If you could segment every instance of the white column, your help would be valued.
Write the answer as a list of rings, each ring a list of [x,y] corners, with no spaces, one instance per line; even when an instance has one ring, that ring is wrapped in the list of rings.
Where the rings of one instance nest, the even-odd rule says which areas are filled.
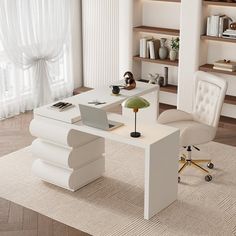
[[[83,64],[84,84],[85,86],[94,88],[101,87],[105,85],[111,84],[119,79],[119,1],[115,0],[82,0],[83,39]]]
[[[119,0],[119,79],[122,79],[125,72],[128,71],[132,71],[132,54],[133,48],[132,44],[133,40],[133,0]]]
[[[71,12],[72,12],[71,17],[71,41],[72,47],[71,45],[72,61],[72,67],[74,83],[74,87],[77,88],[81,86],[82,86],[83,81],[82,76],[82,66],[83,62],[82,57],[82,19],[81,4],[82,0],[73,0],[71,6],[72,7]]]
[[[192,105],[194,81],[194,73],[198,70],[199,64],[200,37],[201,25],[202,19],[201,21],[202,11],[202,0],[181,0],[181,9],[180,32],[180,52],[179,61],[180,59],[179,68],[178,95],[178,99],[177,104],[178,108],[185,111],[190,112],[192,111]]]

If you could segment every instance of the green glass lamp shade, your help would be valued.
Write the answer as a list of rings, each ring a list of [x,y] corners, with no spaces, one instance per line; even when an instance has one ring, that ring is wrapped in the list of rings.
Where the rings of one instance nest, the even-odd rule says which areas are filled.
[[[140,109],[145,108],[150,106],[150,103],[148,101],[141,97],[132,97],[128,99],[127,99],[124,104],[124,107],[134,109]]]
[[[135,131],[130,133],[130,136],[134,138],[137,138],[141,136],[141,133],[136,131],[136,128],[137,118],[136,118],[138,110],[144,108],[149,107],[150,105],[150,103],[148,101],[141,97],[132,97],[128,99],[123,103],[124,108],[125,107],[128,108],[133,109],[133,110],[135,114]]]

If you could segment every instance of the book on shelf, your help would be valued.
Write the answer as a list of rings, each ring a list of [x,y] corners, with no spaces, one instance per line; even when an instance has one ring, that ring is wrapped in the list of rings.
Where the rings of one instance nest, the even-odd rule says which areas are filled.
[[[160,40],[156,39],[154,39],[149,41],[148,42],[148,47],[149,51],[150,59],[157,59],[158,57],[158,51],[160,47]]]
[[[141,38],[140,41],[140,57],[145,58],[149,58],[149,54],[148,41],[152,40],[152,37],[143,37],[145,38]]]
[[[236,68],[229,68],[217,66],[213,66],[213,69],[219,70],[223,71],[232,72],[236,71]]]
[[[218,37],[222,37],[224,32],[229,28],[229,17],[225,15],[211,15],[213,16],[208,16],[207,21],[207,30],[206,35],[211,36]]]
[[[236,69],[236,62],[233,61],[219,60],[215,62],[214,65],[216,67],[226,68],[231,69]]]

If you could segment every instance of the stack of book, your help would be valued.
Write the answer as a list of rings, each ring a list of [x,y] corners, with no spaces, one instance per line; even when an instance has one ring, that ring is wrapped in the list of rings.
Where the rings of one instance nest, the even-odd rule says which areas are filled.
[[[158,53],[160,46],[160,40],[156,39],[154,39],[151,37],[145,37],[140,39],[140,57],[144,58],[157,59],[158,57]]]
[[[223,36],[223,32],[229,28],[229,17],[225,15],[212,15],[207,18],[207,31],[206,33],[208,36],[221,37]]]
[[[236,71],[236,62],[223,60],[218,60],[220,61],[216,61],[214,64],[213,69],[225,71],[232,72]]]
[[[224,31],[223,35],[223,39],[224,38],[236,39],[236,30],[226,29],[228,30]]]

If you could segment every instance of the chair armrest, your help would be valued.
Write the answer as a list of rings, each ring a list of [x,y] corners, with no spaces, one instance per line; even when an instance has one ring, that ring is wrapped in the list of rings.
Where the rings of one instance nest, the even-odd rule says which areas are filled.
[[[158,118],[157,122],[161,124],[166,124],[171,122],[182,121],[189,120],[193,120],[193,118],[192,114],[179,110],[175,109],[169,109],[171,110],[167,110],[160,114],[160,116]]]

